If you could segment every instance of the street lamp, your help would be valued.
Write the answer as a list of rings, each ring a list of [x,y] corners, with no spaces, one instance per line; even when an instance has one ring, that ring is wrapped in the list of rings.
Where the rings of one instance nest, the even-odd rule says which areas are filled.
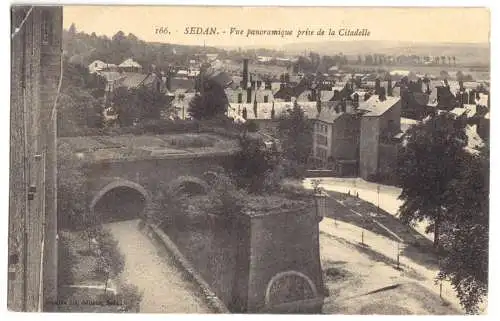
[[[322,221],[326,214],[326,202],[327,194],[320,190],[315,192],[314,196],[316,205],[316,215],[319,223]]]

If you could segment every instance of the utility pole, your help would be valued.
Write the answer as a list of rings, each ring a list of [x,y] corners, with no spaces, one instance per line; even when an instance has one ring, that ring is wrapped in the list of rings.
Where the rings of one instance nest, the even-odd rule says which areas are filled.
[[[377,187],[377,214],[381,213],[380,212],[380,184],[378,184]]]

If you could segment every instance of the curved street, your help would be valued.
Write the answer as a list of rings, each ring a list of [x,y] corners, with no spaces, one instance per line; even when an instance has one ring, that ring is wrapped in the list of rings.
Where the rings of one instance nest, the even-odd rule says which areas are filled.
[[[125,259],[125,267],[121,277],[124,281],[135,285],[144,293],[140,306],[140,313],[211,313],[210,309],[199,295],[199,291],[195,285],[185,279],[182,272],[175,265],[171,258],[167,256],[160,256],[156,247],[138,228],[138,220],[131,220],[107,224],[106,226],[118,242],[120,250],[123,254]]]

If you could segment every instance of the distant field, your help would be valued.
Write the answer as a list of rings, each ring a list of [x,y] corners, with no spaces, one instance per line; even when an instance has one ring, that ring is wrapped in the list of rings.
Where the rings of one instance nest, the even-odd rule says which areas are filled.
[[[466,74],[470,74],[475,80],[490,80],[490,74],[489,67],[473,68],[458,66],[449,66],[445,65],[439,66],[432,66],[400,65],[352,65],[348,65],[347,68],[351,68],[358,71],[375,71],[380,69],[389,70],[409,70],[417,73],[426,74],[431,74],[435,76],[439,76],[441,71],[444,70],[450,73],[461,71]],[[249,63],[249,69],[250,73],[279,75],[287,72],[286,67],[270,65],[262,65]],[[225,66],[228,70],[237,73],[242,73],[242,64],[234,63],[230,63]]]
[[[249,63],[249,72],[259,74],[266,74],[279,75],[284,73],[287,71],[286,67],[270,65],[264,65]],[[242,64],[235,63],[231,63],[224,66],[230,71],[237,72],[242,72],[243,66]]]
[[[447,65],[439,66],[427,66],[405,65],[349,65],[348,68],[352,68],[356,70],[375,70],[379,69],[392,70],[409,70],[417,73],[426,74],[431,74],[439,77],[441,71],[446,70],[448,73],[461,71],[466,74],[470,74],[474,79],[479,80],[489,80],[490,76],[489,67],[480,68],[472,68],[457,66],[445,66]]]

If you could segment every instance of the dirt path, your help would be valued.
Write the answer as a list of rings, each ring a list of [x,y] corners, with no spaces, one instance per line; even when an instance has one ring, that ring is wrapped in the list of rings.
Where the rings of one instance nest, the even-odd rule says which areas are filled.
[[[169,257],[159,257],[157,250],[150,240],[138,230],[137,221],[123,221],[106,225],[114,237],[119,243],[120,250],[125,255],[125,268],[122,276],[124,280],[137,286],[143,293],[143,298],[140,307],[140,312],[145,313],[212,313],[209,308],[198,295],[196,287],[192,284],[184,279],[181,272],[173,263]]]

